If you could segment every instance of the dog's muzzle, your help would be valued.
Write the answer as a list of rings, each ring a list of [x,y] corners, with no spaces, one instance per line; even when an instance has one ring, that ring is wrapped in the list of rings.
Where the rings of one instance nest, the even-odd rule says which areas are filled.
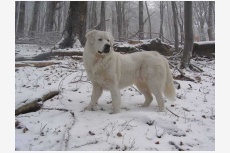
[[[105,44],[103,52],[105,53],[109,53],[110,51],[110,45],[109,44]]]
[[[104,51],[98,51],[99,54],[105,53],[109,53],[110,51],[110,45],[109,44],[105,44],[103,50]]]

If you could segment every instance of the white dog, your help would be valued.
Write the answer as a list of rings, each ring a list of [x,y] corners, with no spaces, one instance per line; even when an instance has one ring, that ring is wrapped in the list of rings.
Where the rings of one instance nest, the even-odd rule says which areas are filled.
[[[152,51],[135,53],[123,55],[114,51],[113,46],[114,40],[110,33],[102,31],[92,30],[86,34],[87,41],[84,49],[83,58],[84,66],[86,70],[88,78],[92,83],[93,87],[92,95],[90,104],[84,109],[89,110],[93,110],[96,105],[97,105],[99,97],[101,96],[103,89],[108,90],[111,92],[113,111],[112,113],[119,113],[121,105],[121,100],[120,89],[130,85],[135,84],[139,90],[145,97],[145,101],[142,106],[145,107],[149,106],[153,99],[152,93],[156,98],[160,112],[165,110],[164,101],[162,93],[170,100],[175,100],[175,90],[172,77],[167,60],[163,56],[156,52]]]

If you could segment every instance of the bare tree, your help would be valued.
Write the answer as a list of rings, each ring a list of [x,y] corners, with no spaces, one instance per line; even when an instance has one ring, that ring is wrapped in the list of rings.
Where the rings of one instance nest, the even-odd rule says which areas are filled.
[[[127,35],[127,24],[125,16],[126,12],[125,14],[125,4],[128,2],[124,1],[122,3],[122,28],[123,26],[122,31],[123,29],[122,34],[124,38],[123,40],[125,40],[125,39]]]
[[[162,1],[160,1],[160,28],[159,37],[163,42],[164,40],[164,38],[163,35],[164,37],[163,32],[163,25],[164,11],[164,2]]]
[[[209,39],[210,41],[215,39],[214,35],[214,31],[213,18],[213,6],[215,2],[213,1],[209,1],[208,16],[208,22],[207,20],[208,28],[208,33]]]
[[[105,1],[101,1],[101,11],[100,22],[95,28],[95,29],[105,31],[106,30],[105,15]]]
[[[177,9],[178,18],[178,22],[180,29],[180,38],[181,46],[183,44],[184,40],[184,29],[183,31],[184,25],[183,17],[182,13],[183,15],[182,8],[183,4],[182,3],[184,2],[178,2],[179,4],[179,12]]]
[[[19,17],[18,21],[17,34],[16,38],[17,37],[23,37],[24,36],[25,24],[25,1],[20,1]]]
[[[205,22],[205,17],[207,9],[207,6],[205,4],[208,2],[200,1],[200,2],[198,1],[196,2],[194,2],[194,7],[195,13],[194,13],[196,21],[197,19],[197,23],[200,39],[201,41],[205,41],[206,40],[204,28]]]
[[[30,36],[34,36],[34,32],[37,31],[37,26],[39,11],[40,1],[35,1],[34,4],[32,16],[32,18],[29,30],[29,34]]]
[[[185,1],[184,4],[184,26],[185,38],[185,42],[184,46],[183,55],[181,59],[181,63],[180,68],[183,69],[188,67],[189,66],[191,53],[193,49],[193,29],[192,24],[193,26],[192,13],[192,1]]]
[[[122,24],[123,26],[122,21],[122,4],[121,6],[122,2],[120,1],[116,1],[115,3],[116,5],[117,19],[118,34],[118,37],[119,41],[123,40],[123,27]]]
[[[70,3],[68,15],[65,25],[61,40],[58,42],[57,47],[60,48],[65,48],[69,47],[72,48],[75,42],[76,42],[78,38],[80,42],[83,47],[85,45],[86,37],[85,39],[86,29],[87,10],[87,1],[71,1]]]
[[[143,14],[143,1],[139,1],[139,39],[144,39],[144,29]]]
[[[46,14],[45,29],[46,33],[47,32],[53,31],[53,29],[55,21],[55,10],[57,5],[57,1],[47,1]]]
[[[19,1],[15,1],[15,33],[17,33],[17,24],[18,20],[19,16],[18,18],[19,14]]]
[[[146,0],[145,3],[145,4],[148,17],[149,25],[149,36],[150,40],[152,37],[152,33],[151,26],[152,28],[151,24],[151,20],[148,7],[147,2]]]
[[[175,47],[175,51],[178,52],[179,52],[178,45],[179,45],[178,34],[178,30],[177,17],[178,19],[176,9],[177,5],[176,7],[176,2],[175,1],[171,1],[172,8],[173,14],[173,18],[174,28],[175,36],[174,34],[175,38],[174,36],[175,40],[174,47]]]
[[[97,8],[96,10],[97,6],[97,3],[99,2],[95,1],[93,1],[89,4],[91,4],[88,11],[89,17],[88,23],[89,25],[89,29],[94,29],[95,25],[96,27],[97,21]]]
[[[166,22],[168,30],[169,38],[172,39],[174,38],[173,34],[172,25],[171,27],[172,19],[171,21],[172,17],[172,11],[170,9],[170,5],[171,5],[170,1],[166,2],[165,2],[167,10],[167,17],[166,15],[167,19],[167,22]],[[159,36],[160,38],[160,35]]]

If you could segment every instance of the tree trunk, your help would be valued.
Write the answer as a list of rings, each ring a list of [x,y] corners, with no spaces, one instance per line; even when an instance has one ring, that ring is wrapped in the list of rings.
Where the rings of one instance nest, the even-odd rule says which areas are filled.
[[[179,52],[178,45],[179,45],[178,34],[178,29],[177,20],[178,16],[177,18],[176,6],[176,2],[175,1],[171,1],[172,8],[173,14],[174,29],[175,35],[175,41],[174,45],[176,53],[177,52]]]
[[[160,1],[160,28],[159,37],[163,42],[164,40],[164,38],[163,35],[164,37],[163,32],[163,18],[164,10],[163,12],[164,6],[164,2],[162,1]]]
[[[101,1],[101,11],[100,22],[97,27],[94,28],[97,30],[106,31],[105,15],[105,1]]]
[[[15,1],[15,34],[17,34],[17,26],[19,15],[19,1]]]
[[[197,21],[199,36],[199,37],[201,41],[205,41],[206,39],[204,30],[205,20],[205,13],[207,9],[206,8],[204,4],[208,2],[194,2],[195,16],[196,14],[195,18]]]
[[[209,41],[215,40],[214,32],[213,17],[213,9],[214,1],[209,1],[208,17],[208,23],[207,21],[208,27],[208,31]]]
[[[55,20],[55,10],[57,3],[58,2],[52,1],[47,1],[46,14],[45,28],[45,32],[48,32],[53,31],[54,24]]]
[[[96,1],[92,1],[91,4],[91,9],[89,11],[90,16],[89,17],[89,29],[94,29],[94,28],[97,23],[97,8],[96,10],[97,6],[97,2]]]
[[[184,46],[183,55],[181,59],[181,64],[180,68],[183,69],[188,67],[190,62],[190,59],[193,48],[193,29],[192,24],[193,26],[192,17],[192,1],[185,1],[184,4],[184,26],[185,38],[185,42]]]
[[[151,29],[152,25],[151,27],[151,21],[149,11],[147,4],[147,1],[145,1],[145,4],[148,17],[149,25],[149,39],[152,39],[152,33]]]
[[[183,44],[184,40],[184,30],[183,29],[184,27],[182,13],[182,4],[181,3],[183,2],[179,2],[179,6],[180,16],[178,12],[178,21],[180,29],[180,40],[181,46]]]
[[[67,47],[73,48],[74,43],[79,39],[80,42],[83,47],[85,45],[86,37],[85,39],[86,29],[87,10],[87,1],[71,1],[70,3],[68,15],[65,25],[64,31],[63,32],[62,37],[60,41],[57,45],[58,48],[69,48]]]
[[[34,36],[35,32],[37,31],[37,27],[38,19],[39,11],[40,1],[35,1],[34,4],[32,18],[29,30],[29,34],[30,36]]]
[[[139,39],[142,39],[140,40],[144,39],[144,30],[143,15],[143,1],[139,1]]]
[[[17,37],[23,37],[24,35],[25,21],[25,1],[20,1],[20,5],[19,16],[18,24],[17,33]]]
[[[128,2],[123,1],[122,4],[122,24],[123,28],[121,29],[123,29],[122,34],[124,39],[123,39],[124,41],[126,37],[127,39],[127,31],[126,26],[127,28],[126,24],[127,26],[125,16],[125,4]]]
[[[121,1],[114,2],[116,3],[117,18],[118,33],[118,37],[119,41],[122,41],[123,40],[122,31],[123,33],[122,19],[122,14]]]

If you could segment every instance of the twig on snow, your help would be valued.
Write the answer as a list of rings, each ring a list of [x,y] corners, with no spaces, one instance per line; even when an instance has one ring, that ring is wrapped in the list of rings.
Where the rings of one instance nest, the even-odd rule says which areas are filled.
[[[166,107],[167,110],[174,115],[179,118],[180,116],[174,113]]]
[[[69,131],[71,130],[74,125],[76,121],[76,118],[73,112],[71,110],[70,112],[72,119],[73,117],[73,122],[72,123],[66,130],[64,136],[64,140],[62,145],[61,146],[61,150],[63,151],[67,151],[68,149],[68,144],[70,135]]]

